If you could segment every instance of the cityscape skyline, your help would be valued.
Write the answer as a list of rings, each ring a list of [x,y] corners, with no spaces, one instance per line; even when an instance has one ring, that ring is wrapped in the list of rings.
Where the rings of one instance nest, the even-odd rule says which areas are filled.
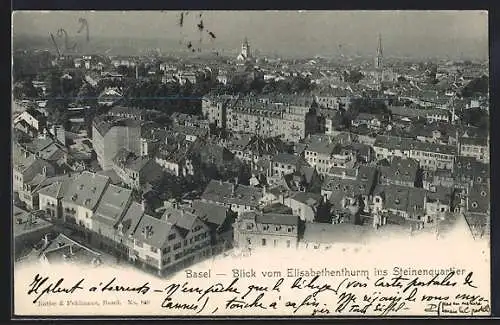
[[[43,12],[36,12],[17,12],[13,14],[13,36],[45,36],[62,28],[66,30],[70,39],[84,38],[83,33],[77,33],[79,26],[79,18],[85,18],[89,24],[90,45],[102,38],[130,39],[134,45],[147,42],[148,46],[159,48],[163,51],[178,50],[190,42],[205,49],[233,52],[239,49],[244,38],[248,37],[251,47],[264,54],[272,54],[294,56],[330,55],[334,56],[367,55],[376,55],[379,33],[383,37],[385,57],[399,56],[406,57],[446,57],[453,58],[472,57],[485,60],[488,55],[488,17],[486,11],[342,11],[280,11],[193,11],[186,14],[180,27],[180,11],[132,12]],[[203,20],[204,30],[201,34],[196,26]],[[205,32],[213,32],[217,38],[210,38]],[[273,31],[275,37],[270,37],[268,31]],[[304,46],[297,46],[297,42],[301,42]],[[115,24],[106,24],[111,20]],[[422,27],[415,28],[416,23]]]

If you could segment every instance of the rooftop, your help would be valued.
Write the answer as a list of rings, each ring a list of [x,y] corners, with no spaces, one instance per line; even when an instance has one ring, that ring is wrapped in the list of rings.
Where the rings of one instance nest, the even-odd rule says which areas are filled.
[[[84,207],[90,210],[94,210],[105,189],[109,182],[109,177],[99,175],[84,170],[71,185],[67,193],[64,197],[64,201],[66,202]]]

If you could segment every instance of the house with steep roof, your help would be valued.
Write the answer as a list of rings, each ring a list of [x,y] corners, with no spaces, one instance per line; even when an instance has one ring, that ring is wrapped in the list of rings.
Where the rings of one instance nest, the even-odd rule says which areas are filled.
[[[453,175],[455,183],[455,187],[459,188],[466,189],[466,190],[475,184],[488,184],[490,179],[490,165],[481,162],[472,157],[456,156],[453,172]]]
[[[193,210],[187,210],[171,207],[166,209],[161,218],[156,218],[146,214],[141,218],[132,234],[133,243],[129,251],[129,258],[135,262],[139,262],[144,266],[153,270],[160,274],[186,267],[193,263],[210,256],[211,246],[210,230],[209,226],[205,223],[195,214]]]
[[[331,206],[331,213],[334,218],[333,223],[343,223],[345,222],[357,224],[361,223],[360,213],[368,208],[368,204],[372,188],[372,184],[362,180],[345,178],[327,177],[324,182],[321,191],[321,193],[325,200],[329,202]]]
[[[232,226],[234,219],[231,215],[229,208],[213,203],[205,202],[201,200],[193,200],[191,205],[195,214],[209,226],[211,230],[212,243],[214,244],[224,240],[232,242],[233,231]]]
[[[65,175],[64,177],[59,177],[53,182],[40,188],[38,191],[38,198],[39,202],[38,205],[39,209],[45,211],[49,218],[53,220],[63,220],[62,200],[66,194],[69,188],[76,178],[75,176]]]
[[[381,217],[380,225],[387,223],[405,224],[409,222],[413,222],[419,228],[423,227],[425,222],[429,222],[430,219],[426,209],[428,191],[422,188],[409,187],[396,185],[377,185],[374,191],[372,199],[372,210],[377,216]]]
[[[298,241],[298,233],[299,217],[295,215],[291,214],[265,213],[264,212],[243,212],[237,219],[234,224],[234,243],[236,247],[250,250],[262,248],[296,248]]]
[[[205,189],[201,196],[201,200],[205,202],[214,203],[228,208],[232,211],[238,214],[245,212],[254,211],[265,204],[269,199],[270,192],[268,194],[265,188],[261,188],[239,184],[237,184],[215,180],[211,180]]]
[[[383,185],[398,185],[411,187],[415,186],[415,183],[417,179],[417,175],[419,168],[419,164],[417,160],[409,158],[403,158],[396,156],[392,158],[389,166],[379,166],[378,170],[379,172],[379,183]]]
[[[490,234],[490,222],[491,214],[490,203],[491,205],[490,196],[490,188],[488,184],[474,184],[469,190],[466,199],[465,217],[474,238],[481,238]]]
[[[95,211],[91,217],[91,230],[98,236],[93,236],[93,239],[96,239],[102,247],[107,247],[115,248],[118,241],[117,238],[117,227],[128,210],[128,208],[132,200],[132,191],[110,183],[105,190],[97,206]]]
[[[92,216],[96,210],[101,199],[110,181],[108,177],[85,171],[80,174],[70,186],[62,200],[63,216],[64,221],[68,223],[73,223],[90,230],[92,229]]]

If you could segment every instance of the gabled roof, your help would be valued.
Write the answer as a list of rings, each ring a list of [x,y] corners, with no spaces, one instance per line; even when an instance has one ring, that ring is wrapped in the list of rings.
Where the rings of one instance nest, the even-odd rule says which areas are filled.
[[[319,205],[322,199],[322,198],[321,194],[317,193],[305,192],[295,192],[291,193],[290,198],[300,202],[307,205],[311,207],[315,207]]]
[[[97,207],[95,212],[91,218],[95,220],[113,227],[118,223],[125,212],[128,206],[132,193],[132,191],[112,184],[110,184],[106,189]]]
[[[227,182],[223,182],[215,180],[212,180],[207,186],[201,197],[206,200],[223,203],[253,206],[258,206],[260,200],[263,196],[263,192],[262,189],[255,187],[238,184],[234,184]]]
[[[216,204],[200,201],[202,200],[195,200],[192,202],[192,206],[195,211],[196,215],[200,217],[200,219],[206,222],[219,226],[223,224],[226,219],[228,208]]]
[[[63,200],[66,202],[84,207],[91,210],[95,209],[105,189],[109,182],[109,178],[86,171],[83,171],[72,184],[69,189]]]
[[[125,237],[133,234],[139,222],[144,214],[144,211],[142,205],[136,202],[132,202],[120,223],[121,223],[123,227],[122,231]]]
[[[145,214],[140,220],[137,225],[136,229],[133,231],[132,236],[136,241],[144,242],[149,245],[160,249],[167,246],[168,238],[169,234],[173,233],[178,234],[179,233],[172,224],[168,223],[164,220],[156,218],[152,216]]]

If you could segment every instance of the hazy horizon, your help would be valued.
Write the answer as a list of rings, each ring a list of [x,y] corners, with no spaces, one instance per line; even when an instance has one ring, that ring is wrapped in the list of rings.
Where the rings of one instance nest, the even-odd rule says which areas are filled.
[[[265,53],[296,56],[329,55],[372,55],[376,52],[378,33],[382,35],[385,56],[411,56],[420,57],[447,56],[451,58],[470,57],[484,59],[488,58],[488,16],[486,11],[190,11],[184,18],[183,28],[179,24],[180,11],[130,11],[126,12],[108,11],[18,11],[13,13],[13,36],[35,36],[48,37],[49,33],[56,34],[58,29],[62,28],[66,30],[70,40],[83,40],[85,32],[76,33],[80,26],[78,18],[85,18],[89,24],[90,46],[96,38],[124,38],[142,40],[156,40],[156,47],[163,49],[176,47],[180,48],[188,42],[206,49],[231,52],[238,50],[244,37],[248,37],[251,47]],[[196,26],[200,20],[200,12],[205,30],[200,34]],[[209,37],[208,30],[216,35],[215,40]]]

